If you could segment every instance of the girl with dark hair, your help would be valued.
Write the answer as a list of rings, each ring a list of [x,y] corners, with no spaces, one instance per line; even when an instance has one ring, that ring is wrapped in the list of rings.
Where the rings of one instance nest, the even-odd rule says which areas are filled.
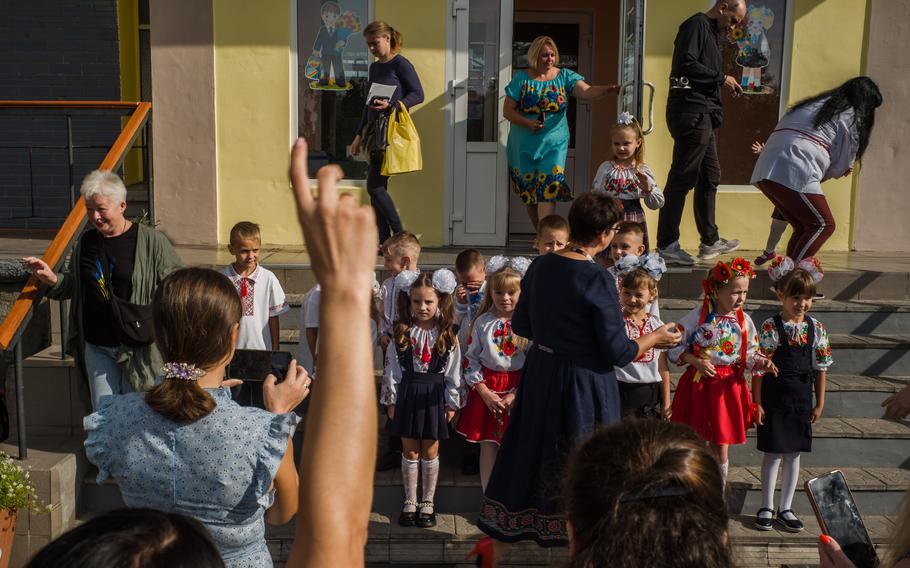
[[[565,497],[571,548],[570,568],[586,568],[598,566],[650,566],[666,568],[726,568],[734,565],[727,533],[728,518],[723,498],[723,483],[715,460],[699,436],[688,427],[673,423],[642,419],[624,421],[618,425],[597,431],[574,454],[568,467]]]
[[[829,179],[844,177],[852,173],[854,162],[861,159],[867,147],[874,124],[875,110],[884,101],[878,87],[869,77],[860,76],[849,80],[838,87],[797,103],[780,121],[765,144],[753,171],[751,182],[769,198],[794,230],[787,247],[787,256],[798,262],[804,258],[814,256],[835,230],[835,221],[821,188],[821,183]]]
[[[205,527],[194,519],[177,513],[169,513],[151,509],[139,508],[116,510],[97,516],[65,533],[46,546],[27,564],[27,568],[225,568],[225,564]]]
[[[293,409],[307,396],[310,381],[302,367],[293,362],[281,385],[270,374],[262,388],[267,410],[236,405],[225,382],[225,368],[233,356],[241,314],[240,299],[230,279],[210,269],[188,268],[171,273],[158,287],[153,300],[154,332],[157,345],[165,362],[160,383],[147,393],[134,393],[102,399],[99,410],[85,419],[87,458],[99,468],[98,483],[112,476],[119,487],[126,505],[182,513],[198,519],[210,532],[229,568],[273,566],[264,538],[264,519],[274,524],[285,524],[297,511],[298,479],[294,465],[291,438],[299,420]]]
[[[565,545],[568,541],[561,490],[567,457],[598,425],[614,423],[620,419],[620,400],[613,367],[626,365],[655,346],[671,346],[681,338],[674,324],[668,324],[634,340],[627,338],[614,280],[594,261],[594,257],[609,246],[623,213],[613,198],[600,192],[587,192],[575,200],[569,212],[570,242],[565,249],[535,258],[521,282],[521,294],[512,319],[513,332],[533,342],[526,358],[507,429],[488,483],[478,525],[495,541],[480,541],[475,551],[496,562],[503,551],[501,544],[530,539],[545,547]]]

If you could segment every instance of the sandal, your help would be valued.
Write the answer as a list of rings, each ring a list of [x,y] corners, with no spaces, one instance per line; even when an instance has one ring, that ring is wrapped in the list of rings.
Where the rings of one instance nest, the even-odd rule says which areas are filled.
[[[418,506],[418,511],[415,526],[422,528],[428,528],[436,526],[436,520],[434,504],[429,501],[421,501]],[[430,509],[429,513],[424,512],[425,509]]]

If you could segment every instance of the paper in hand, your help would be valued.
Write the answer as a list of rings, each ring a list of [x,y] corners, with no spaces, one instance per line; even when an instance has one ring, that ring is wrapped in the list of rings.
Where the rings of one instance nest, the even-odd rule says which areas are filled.
[[[378,99],[391,100],[391,99],[395,92],[397,87],[393,85],[387,85],[379,83],[372,83],[367,98],[366,96],[367,106],[373,106]]]

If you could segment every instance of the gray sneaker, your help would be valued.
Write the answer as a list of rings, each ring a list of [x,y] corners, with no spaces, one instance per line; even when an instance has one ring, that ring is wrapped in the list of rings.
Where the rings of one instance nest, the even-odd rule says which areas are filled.
[[[699,260],[709,260],[726,253],[734,251],[739,248],[740,241],[735,239],[729,240],[720,237],[714,244],[710,245],[701,244],[699,247],[699,252],[698,256]]]
[[[659,254],[667,264],[673,264],[687,266],[691,266],[695,264],[695,259],[688,253],[680,247],[678,241],[673,243],[669,246],[663,249],[658,249]]]

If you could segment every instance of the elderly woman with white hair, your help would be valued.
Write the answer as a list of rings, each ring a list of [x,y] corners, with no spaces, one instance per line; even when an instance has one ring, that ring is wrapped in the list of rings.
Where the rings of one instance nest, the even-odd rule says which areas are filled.
[[[74,250],[67,270],[56,274],[42,259],[31,257],[23,259],[27,267],[35,273],[41,282],[51,287],[46,295],[55,299],[71,299],[69,334],[64,343],[87,378],[93,409],[97,409],[99,401],[103,396],[148,390],[154,384],[156,373],[162,363],[155,346],[124,331],[123,318],[117,316],[125,302],[141,308],[150,304],[160,280],[182,264],[167,237],[150,226],[126,219],[126,187],[118,175],[109,171],[96,170],[85,176],[81,188],[87,211],[87,220],[92,229],[84,232]]]

